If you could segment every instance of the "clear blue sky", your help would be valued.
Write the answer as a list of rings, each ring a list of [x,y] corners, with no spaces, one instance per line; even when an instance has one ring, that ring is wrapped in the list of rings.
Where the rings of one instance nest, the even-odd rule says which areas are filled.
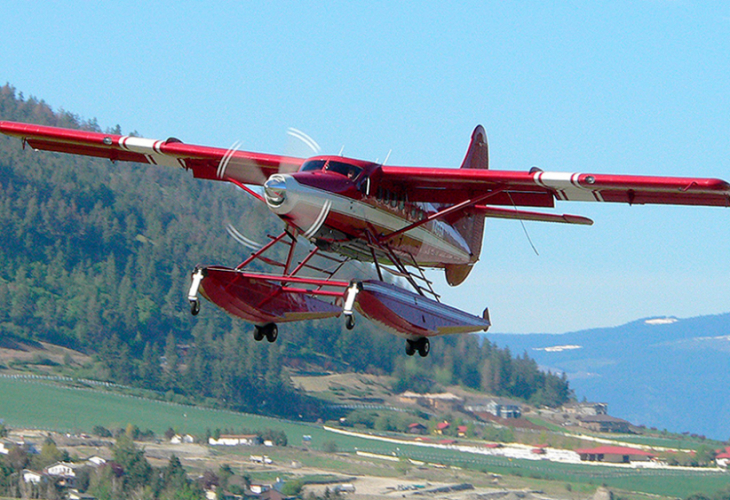
[[[730,178],[730,6],[725,2],[648,0],[629,2],[173,2],[0,2],[0,81],[85,118],[96,118],[103,128],[116,125],[152,138],[179,137],[186,142],[225,147],[240,139],[245,150],[285,153],[287,127],[304,130],[321,144],[325,152],[382,161],[391,149],[389,165],[459,166],[473,127],[481,122],[489,133],[492,169],[524,170],[536,165],[547,170]],[[561,202],[558,211],[586,215],[597,221],[593,227],[565,227],[549,224],[525,223],[541,255],[535,256],[518,221],[489,221],[481,261],[465,285],[452,290],[434,273],[447,302],[478,314],[488,304],[496,332],[558,332],[617,324],[652,315],[692,316],[730,311],[730,210],[715,208],[649,207]]]

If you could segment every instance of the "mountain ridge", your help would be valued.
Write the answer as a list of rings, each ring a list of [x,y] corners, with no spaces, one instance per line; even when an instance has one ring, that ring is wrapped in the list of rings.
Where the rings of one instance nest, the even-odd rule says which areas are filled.
[[[596,328],[561,334],[487,334],[491,341],[514,352],[527,352],[542,368],[565,373],[578,398],[607,402],[612,414],[637,424],[677,431],[693,431],[723,440],[730,436],[730,391],[726,382],[728,365],[730,361],[730,312],[682,319],[676,318],[671,322],[656,322],[657,317],[647,317],[614,327]],[[561,346],[572,348],[554,349]]]

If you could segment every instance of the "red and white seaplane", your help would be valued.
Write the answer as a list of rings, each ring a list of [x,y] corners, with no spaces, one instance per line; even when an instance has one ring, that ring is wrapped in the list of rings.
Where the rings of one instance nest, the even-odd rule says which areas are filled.
[[[0,121],[0,132],[18,138],[35,149],[175,167],[191,171],[195,178],[231,182],[261,201],[284,222],[285,228],[236,267],[210,266],[195,268],[188,296],[194,316],[200,309],[199,294],[231,314],[254,324],[254,339],[274,342],[278,335],[277,323],[345,316],[347,329],[355,327],[354,310],[385,329],[406,339],[406,354],[428,356],[431,336],[488,330],[490,322],[487,308],[479,317],[441,303],[423,272],[424,268],[443,268],[448,284],[455,286],[463,282],[480,256],[485,217],[590,225],[592,221],[585,217],[524,210],[518,207],[554,208],[555,200],[570,201],[730,206],[730,184],[719,179],[658,177],[531,171],[489,171],[487,137],[481,125],[475,129],[460,169],[391,166],[339,156],[319,156],[306,159],[184,144],[176,139],[156,140]],[[373,263],[377,279],[339,279],[335,277],[347,260]],[[277,260],[269,256],[274,245],[288,245],[287,259]],[[295,249],[303,242],[308,248],[302,258],[295,258]],[[329,260],[330,267],[313,264],[315,256]],[[255,271],[262,263],[274,268],[275,272]],[[248,186],[263,186],[263,196]],[[386,283],[384,273],[400,278]]]

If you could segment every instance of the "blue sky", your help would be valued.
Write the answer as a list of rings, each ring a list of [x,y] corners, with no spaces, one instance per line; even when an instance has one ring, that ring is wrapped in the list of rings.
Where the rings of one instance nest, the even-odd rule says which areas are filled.
[[[226,147],[240,139],[245,150],[285,153],[287,127],[303,129],[329,153],[382,161],[391,149],[390,165],[459,166],[474,126],[481,122],[489,134],[492,169],[524,170],[536,165],[546,170],[730,178],[730,5],[723,2],[660,1],[608,2],[123,2],[0,2],[0,80],[61,109],[152,138],[178,137],[189,143]],[[568,227],[535,223],[524,224],[541,255],[535,256],[518,221],[489,221],[481,261],[465,284],[452,290],[433,272],[445,301],[477,314],[488,304],[496,332],[558,332],[619,324],[642,317],[660,315],[692,316],[730,311],[730,213],[726,209],[561,203],[556,210],[594,218],[593,227]]]

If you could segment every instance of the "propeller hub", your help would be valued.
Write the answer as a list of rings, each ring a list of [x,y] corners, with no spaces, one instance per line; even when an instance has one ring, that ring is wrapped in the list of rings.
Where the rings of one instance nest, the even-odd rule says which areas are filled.
[[[282,175],[278,174],[274,174],[264,183],[264,191],[267,204],[273,207],[277,207],[282,205],[286,199],[286,178]]]

